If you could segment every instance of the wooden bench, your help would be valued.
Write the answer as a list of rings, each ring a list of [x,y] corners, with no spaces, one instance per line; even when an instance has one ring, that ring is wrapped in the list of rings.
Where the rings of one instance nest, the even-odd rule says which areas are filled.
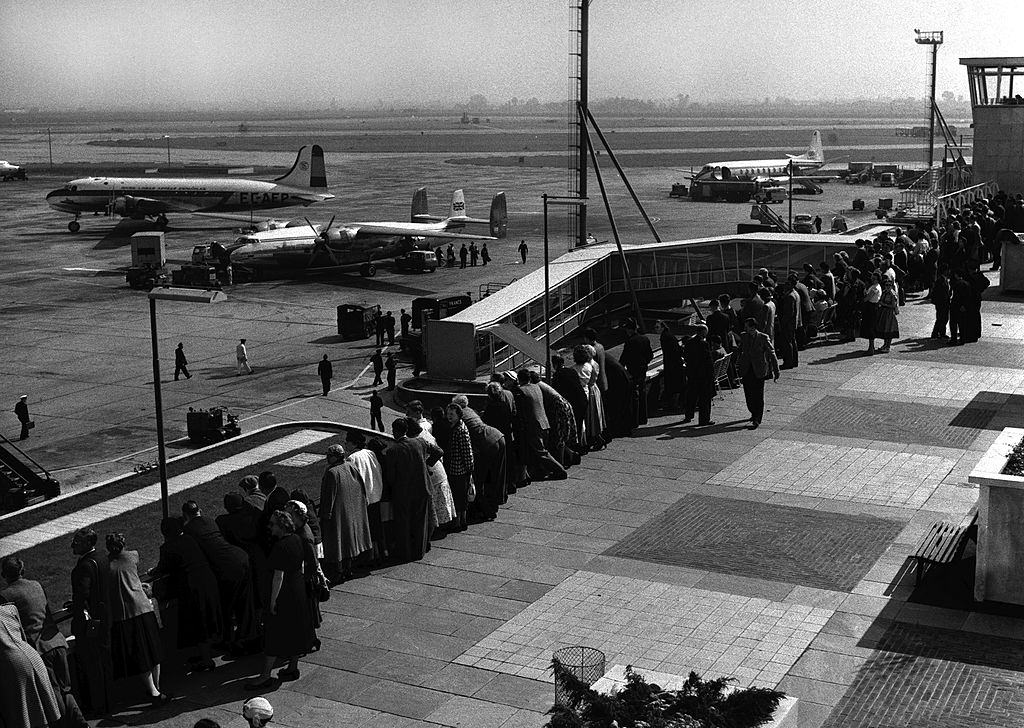
[[[910,558],[916,565],[915,586],[919,585],[924,572],[932,566],[950,564],[961,556],[968,541],[976,538],[977,507],[975,505],[959,525],[945,519],[931,525],[927,534]]]

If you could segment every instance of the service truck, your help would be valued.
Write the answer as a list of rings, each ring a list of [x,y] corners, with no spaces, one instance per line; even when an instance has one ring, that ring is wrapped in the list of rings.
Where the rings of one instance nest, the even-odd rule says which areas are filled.
[[[126,281],[130,287],[148,290],[156,286],[168,283],[170,279],[166,264],[165,232],[159,231],[147,231],[133,234],[130,240],[131,264],[126,273]]]

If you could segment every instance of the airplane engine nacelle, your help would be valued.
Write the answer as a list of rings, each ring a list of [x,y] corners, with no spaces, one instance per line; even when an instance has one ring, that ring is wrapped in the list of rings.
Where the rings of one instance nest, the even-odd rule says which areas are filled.
[[[334,247],[349,245],[355,240],[355,232],[342,228],[341,229],[331,230],[327,232],[327,244]]]
[[[124,196],[115,199],[111,206],[112,212],[118,215],[136,218],[141,218],[147,215],[158,214],[159,210],[151,209],[153,201],[141,198],[137,198],[132,196]]]

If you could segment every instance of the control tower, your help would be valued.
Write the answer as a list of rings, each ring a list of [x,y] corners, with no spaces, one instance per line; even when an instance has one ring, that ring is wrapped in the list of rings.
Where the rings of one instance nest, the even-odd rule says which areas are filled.
[[[959,62],[967,68],[974,123],[973,164],[975,181],[994,181],[1001,190],[1011,193],[1024,192],[1024,57],[988,57],[984,58],[961,58]]]

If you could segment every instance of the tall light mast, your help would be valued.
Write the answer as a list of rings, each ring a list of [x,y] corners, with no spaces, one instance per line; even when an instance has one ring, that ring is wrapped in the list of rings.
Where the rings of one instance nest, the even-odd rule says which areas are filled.
[[[934,161],[934,152],[936,89],[937,61],[937,47],[943,43],[943,31],[922,31],[915,29],[916,36],[915,43],[923,45],[931,45],[932,49],[930,83],[929,125],[928,160],[928,168],[931,169]]]

